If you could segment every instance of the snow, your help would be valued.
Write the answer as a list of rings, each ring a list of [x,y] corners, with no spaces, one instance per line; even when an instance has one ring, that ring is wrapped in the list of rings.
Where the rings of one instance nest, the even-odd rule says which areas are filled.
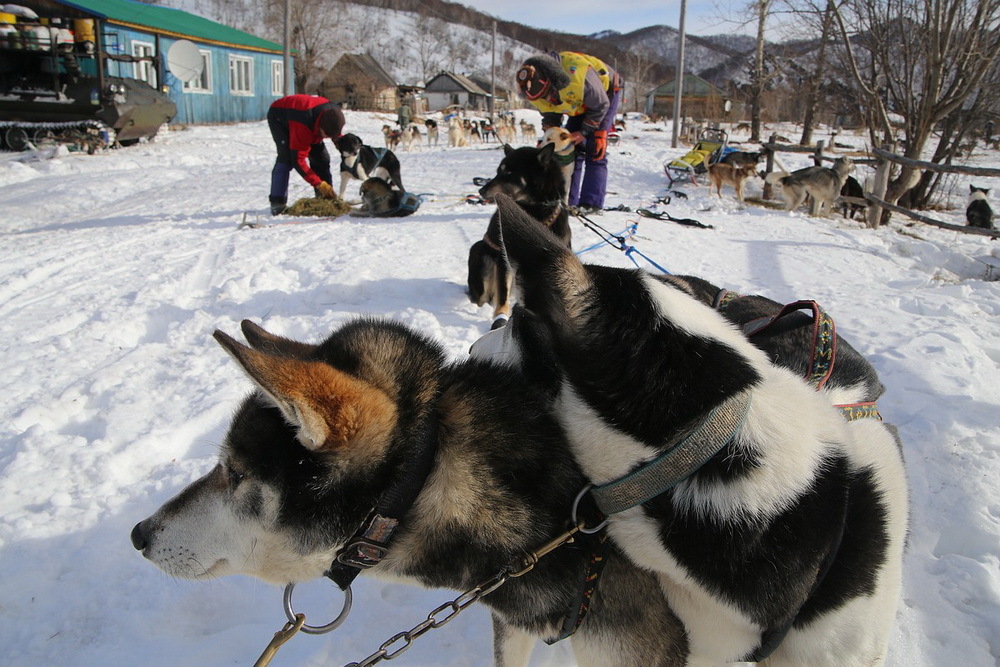
[[[205,583],[171,580],[146,562],[128,543],[131,527],[211,467],[230,414],[250,385],[209,336],[217,328],[237,334],[239,321],[247,317],[284,336],[314,341],[359,314],[387,315],[440,340],[456,360],[488,329],[490,310],[470,304],[464,292],[467,249],[484,231],[493,207],[465,204],[474,176],[491,176],[502,155],[495,144],[442,148],[399,153],[408,190],[426,195],[421,209],[409,219],[340,219],[238,230],[241,220],[273,222],[265,213],[273,148],[264,122],[164,132],[155,142],[91,156],[60,151],[44,160],[0,153],[0,327],[3,403],[0,412],[0,663],[6,665],[215,665],[252,663],[284,622],[280,589],[238,576]],[[663,210],[714,225],[709,231],[611,211],[593,220],[616,233],[638,218],[637,249],[674,273],[696,274],[738,291],[763,293],[780,301],[814,297],[836,318],[839,331],[876,366],[887,389],[879,410],[901,432],[908,466],[912,517],[903,593],[888,662],[894,666],[996,664],[1000,651],[1000,427],[1000,282],[987,282],[981,257],[998,257],[997,241],[899,221],[874,232],[854,222],[738,205],[728,187],[721,202],[701,186],[688,186],[689,200],[675,199]],[[328,636],[297,635],[279,651],[273,665],[327,665],[359,660],[457,594],[359,578],[347,624]],[[687,151],[669,148],[670,129],[633,121],[611,153],[610,205],[649,206],[665,191],[662,162]],[[490,622],[485,608],[475,605],[446,626],[423,635],[399,662],[412,665],[481,665],[491,661]],[[342,597],[328,581],[299,585],[294,603],[314,625],[324,623],[339,611]],[[379,146],[384,116],[348,111],[348,129]],[[533,666],[575,664],[566,642],[535,649]],[[606,245],[582,255],[587,262],[632,266],[626,255]],[[967,181],[956,182],[954,209],[937,214],[961,225]],[[600,239],[574,221],[574,247],[583,248]],[[303,181],[292,175],[293,197],[311,193]],[[803,156],[785,156],[790,166],[805,166]],[[759,180],[748,187],[749,196],[761,193]],[[996,164],[996,154],[984,154],[982,164]]]

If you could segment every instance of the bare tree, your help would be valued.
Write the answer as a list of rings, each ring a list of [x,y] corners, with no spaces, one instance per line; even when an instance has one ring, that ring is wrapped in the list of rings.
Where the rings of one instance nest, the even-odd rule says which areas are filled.
[[[626,81],[626,87],[631,89],[632,93],[631,98],[634,104],[633,111],[643,111],[643,96],[652,86],[652,72],[657,63],[655,56],[647,48],[638,48],[626,54],[626,70],[623,74]]]
[[[958,113],[982,84],[1000,56],[1000,0],[845,0],[844,4],[834,12],[848,64],[861,100],[869,111],[873,138],[885,141],[897,139],[890,114],[901,117],[903,156],[919,160],[934,130],[953,114]],[[886,196],[887,201],[895,202],[920,179],[915,167],[903,166],[890,184]]]
[[[765,86],[764,39],[766,26],[771,0],[758,0],[755,4],[757,15],[757,34],[754,55],[754,60],[750,90],[751,120],[751,142],[760,142],[762,99]]]
[[[803,145],[810,145],[812,141],[812,135],[819,97],[821,83],[826,73],[827,53],[827,47],[833,27],[833,13],[834,9],[833,0],[828,0],[822,15],[820,31],[820,39],[813,76],[808,80],[806,93],[804,114],[802,119],[803,131],[799,143]]]

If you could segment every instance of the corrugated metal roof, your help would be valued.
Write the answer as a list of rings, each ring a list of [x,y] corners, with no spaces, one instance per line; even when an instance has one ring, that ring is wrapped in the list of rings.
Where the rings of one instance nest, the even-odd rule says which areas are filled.
[[[451,72],[442,71],[428,82],[428,87],[436,80],[442,77],[450,78],[460,87],[469,93],[489,97],[489,93],[478,86],[466,76]]]
[[[268,52],[283,52],[282,45],[181,10],[146,4],[132,0],[53,0],[59,4],[72,7],[98,18],[125,25],[142,27],[162,34]]]

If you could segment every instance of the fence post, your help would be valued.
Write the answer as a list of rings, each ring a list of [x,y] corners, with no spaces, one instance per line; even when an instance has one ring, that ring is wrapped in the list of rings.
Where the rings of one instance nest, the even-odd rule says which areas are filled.
[[[773,187],[766,179],[766,175],[768,175],[774,170],[774,151],[770,148],[765,148],[766,157],[765,178],[765,183],[763,189],[762,197],[765,201],[771,199],[773,195]],[[776,142],[776,134],[772,134],[768,141],[768,145],[774,145]]]
[[[823,166],[822,161],[824,150],[824,141],[820,140],[816,142],[816,148],[813,157],[815,166]]]
[[[890,161],[880,157],[879,159],[873,184],[872,195],[880,200],[884,200],[886,194],[891,166]],[[882,211],[882,207],[872,201],[868,207],[867,218],[867,223],[869,228],[876,229],[880,226]],[[880,147],[887,152],[894,152],[894,143],[885,143]]]

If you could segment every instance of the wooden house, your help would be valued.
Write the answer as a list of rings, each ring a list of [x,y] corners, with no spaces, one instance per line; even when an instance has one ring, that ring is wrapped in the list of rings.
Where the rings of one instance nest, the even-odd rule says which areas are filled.
[[[687,117],[721,122],[725,117],[725,103],[729,97],[724,91],[711,83],[693,74],[688,73],[684,75],[681,93],[682,97],[682,114]],[[673,113],[676,85],[676,80],[666,83],[646,93],[645,98],[645,114],[655,115],[671,117]]]
[[[317,94],[339,103],[347,109],[382,111],[395,111],[401,104],[400,93],[396,82],[371,55],[360,54],[343,54],[328,72],[319,86]]]
[[[489,110],[489,104],[490,94],[466,76],[450,72],[442,71],[429,80],[426,85],[424,93],[429,111],[437,111],[452,106],[457,106],[465,109],[485,112]]]
[[[104,75],[140,79],[167,93],[177,107],[176,123],[209,123],[260,120],[264,118],[271,103],[284,95],[285,73],[282,45],[255,36],[184,11],[128,0],[22,0],[21,4],[30,7],[42,17],[58,18],[80,30],[87,29],[94,36],[96,57],[80,64],[93,70],[84,74],[96,75],[99,66]],[[189,40],[196,47],[202,63],[201,74],[192,80],[184,82],[170,70],[166,59],[169,49],[179,40]]]

